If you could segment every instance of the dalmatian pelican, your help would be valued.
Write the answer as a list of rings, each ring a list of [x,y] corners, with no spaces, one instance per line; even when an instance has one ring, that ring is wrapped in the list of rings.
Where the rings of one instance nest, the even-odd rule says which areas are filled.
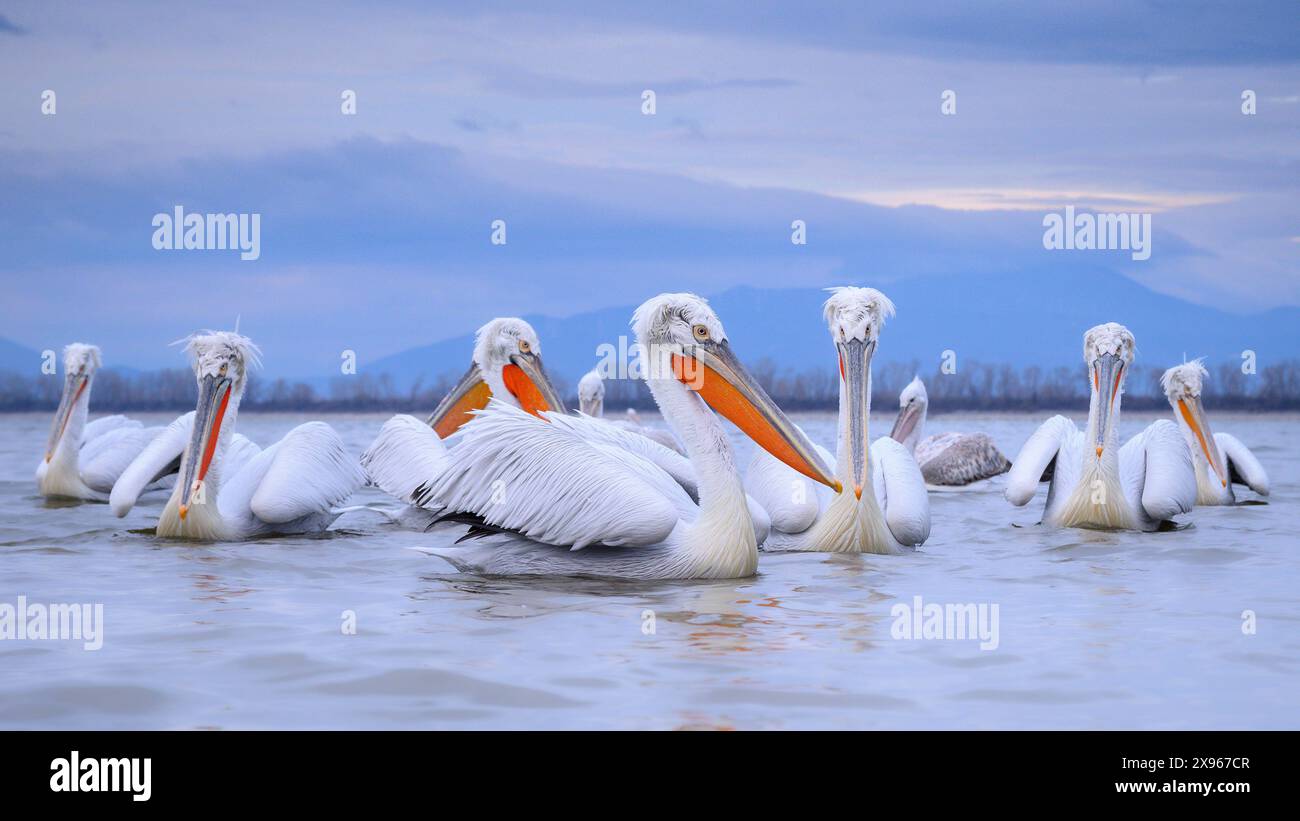
[[[604,379],[598,369],[593,369],[583,376],[578,387],[579,409],[581,413],[594,418],[602,418],[605,392]],[[646,437],[681,455],[685,455],[685,450],[672,433],[661,429],[645,426],[634,408],[627,408],[625,420],[607,420],[609,424]]]
[[[1177,515],[1190,511],[1196,502],[1196,482],[1190,452],[1173,421],[1158,420],[1120,447],[1118,428],[1124,382],[1135,356],[1135,340],[1128,328],[1113,322],[1092,327],[1084,334],[1083,357],[1089,369],[1090,407],[1086,432],[1078,430],[1073,422],[1060,415],[1048,419],[1025,443],[1010,469],[1005,496],[1013,505],[1024,506],[1034,497],[1039,481],[1050,481],[1042,522],[1052,526],[1152,531]]]
[[[266,535],[316,532],[326,529],[339,514],[334,509],[364,483],[364,475],[355,457],[348,453],[337,433],[324,422],[309,422],[295,428],[274,444],[263,450],[235,434],[237,414],[247,382],[247,368],[258,363],[260,353],[251,340],[237,333],[204,331],[184,340],[199,385],[196,411],[179,418],[141,452],[114,487],[109,501],[116,515],[123,516],[132,508],[144,483],[163,466],[179,459],[179,478],[157,524],[156,534],[163,537],[210,541],[241,541]]]
[[[855,493],[828,494],[814,488],[804,477],[763,450],[754,454],[745,479],[747,491],[769,512],[773,530],[763,548],[769,551],[789,550],[862,553],[899,553],[924,543],[930,532],[929,504],[924,481],[912,455],[900,442],[885,436],[870,444],[868,431],[871,388],[871,362],[886,318],[894,315],[894,304],[882,293],[874,288],[834,287],[824,306],[824,317],[839,359],[840,383],[836,476]],[[832,461],[828,450],[818,448],[826,461]]]
[[[650,299],[636,310],[631,322],[641,355],[641,373],[664,416],[685,444],[698,482],[698,505],[669,473],[654,463],[584,432],[584,418],[543,411],[541,419],[494,399],[462,432],[463,440],[448,452],[447,466],[423,485],[416,502],[436,501],[450,520],[474,523],[460,545],[422,549],[461,570],[496,575],[567,575],[643,579],[738,578],[756,572],[758,539],[729,438],[715,412],[727,417],[754,441],[811,478],[840,490],[840,486],[806,437],[781,412],[734,355],[721,322],[705,300],[692,294],[668,293]]]
[[[81,343],[71,343],[63,350],[64,380],[62,396],[54,417],[45,453],[36,471],[38,489],[41,496],[107,502],[113,486],[127,466],[163,428],[157,427],[145,428],[141,422],[119,415],[107,416],[88,422],[90,395],[95,376],[101,366],[101,351],[97,346]],[[151,477],[151,484],[162,476]]]
[[[1197,486],[1196,505],[1231,505],[1236,503],[1232,484],[1244,484],[1261,496],[1268,497],[1270,488],[1269,477],[1258,459],[1240,440],[1229,434],[1211,432],[1202,403],[1202,380],[1209,375],[1200,359],[1167,369],[1162,376],[1161,385],[1174,412],[1174,417],[1192,456]]]
[[[913,455],[928,486],[942,489],[969,485],[1007,472],[1011,465],[987,434],[947,432],[922,438],[928,414],[928,395],[923,381],[918,376],[900,393],[899,402],[900,410],[890,435],[894,439],[904,444]]]

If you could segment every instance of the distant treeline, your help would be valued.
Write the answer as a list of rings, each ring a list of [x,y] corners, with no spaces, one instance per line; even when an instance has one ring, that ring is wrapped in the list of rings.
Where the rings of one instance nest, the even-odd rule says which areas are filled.
[[[873,404],[878,410],[895,409],[899,392],[919,373],[925,381],[932,410],[1025,410],[1086,408],[1089,394],[1086,369],[1081,365],[1048,369],[967,362],[953,373],[921,372],[918,362],[877,364],[873,376]],[[385,411],[427,414],[454,385],[462,371],[449,371],[435,380],[400,391],[390,375],[363,373],[335,378],[324,395],[305,382],[251,377],[242,405],[244,409],[272,411]],[[1257,374],[1244,374],[1238,362],[1211,366],[1205,385],[1206,404],[1211,408],[1269,411],[1300,410],[1300,360],[1289,360],[1260,367]],[[194,408],[197,384],[191,370],[178,369],[128,374],[108,369],[96,375],[91,404],[95,411],[178,411]],[[838,403],[838,376],[832,369],[783,370],[768,358],[752,363],[751,371],[776,402],[788,410],[834,409]],[[0,372],[0,412],[51,410],[58,404],[63,378]],[[1129,409],[1153,409],[1167,406],[1159,384],[1163,368],[1137,365],[1127,381],[1124,402]],[[646,386],[635,380],[606,380],[606,409],[655,407]],[[556,386],[574,408],[577,404],[567,380],[556,378]]]

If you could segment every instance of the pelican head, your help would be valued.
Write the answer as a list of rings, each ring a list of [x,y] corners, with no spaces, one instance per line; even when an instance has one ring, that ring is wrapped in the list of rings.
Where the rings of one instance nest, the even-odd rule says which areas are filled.
[[[540,341],[532,326],[521,318],[495,318],[479,328],[476,334],[472,365],[460,381],[439,404],[427,421],[441,437],[446,438],[472,418],[473,412],[483,408],[493,396],[539,417],[542,411],[565,412],[565,407],[542,366]]]
[[[890,434],[891,438],[905,445],[909,450],[914,451],[922,432],[928,408],[928,395],[923,381],[916,375],[913,380],[904,388],[899,397],[899,413]]]
[[[49,463],[65,434],[75,409],[84,401],[88,404],[90,386],[94,376],[101,365],[101,352],[97,346],[83,343],[71,343],[64,348],[64,385],[61,399],[54,418],[45,454],[45,462]]]
[[[643,372],[658,400],[664,385],[683,385],[715,411],[731,421],[754,442],[793,469],[839,491],[841,487],[805,435],[783,413],[732,352],[723,324],[703,298],[687,293],[665,293],[646,301],[634,313],[631,323],[638,345],[643,349]]]
[[[1093,399],[1093,407],[1097,415],[1093,431],[1096,456],[1100,459],[1111,436],[1115,416],[1114,411],[1119,397],[1122,393],[1122,385],[1135,356],[1135,339],[1127,328],[1117,323],[1112,322],[1098,325],[1085,332],[1083,340],[1084,361],[1090,369],[1090,382]]]
[[[1171,368],[1165,371],[1161,378],[1161,386],[1176,416],[1193,452],[1202,454],[1225,488],[1228,483],[1228,476],[1215,439],[1207,421],[1202,402],[1202,384],[1208,373],[1201,360],[1197,359]]]
[[[583,376],[578,385],[579,410],[584,414],[595,417],[602,417],[603,409],[604,387],[603,379],[597,370],[593,369]]]
[[[224,423],[228,418],[233,419],[247,382],[248,368],[260,365],[260,350],[250,339],[235,332],[201,331],[182,341],[190,357],[198,385],[198,397],[190,442],[186,452],[180,483],[179,516],[184,519],[193,499],[202,499],[202,489],[214,459]]]
[[[852,477],[855,494],[859,499],[867,480],[867,468],[869,460],[868,421],[870,406],[870,366],[885,320],[894,315],[894,304],[877,289],[848,286],[828,289],[831,294],[824,306],[824,317],[838,352],[842,385],[848,400],[847,437],[850,445]]]

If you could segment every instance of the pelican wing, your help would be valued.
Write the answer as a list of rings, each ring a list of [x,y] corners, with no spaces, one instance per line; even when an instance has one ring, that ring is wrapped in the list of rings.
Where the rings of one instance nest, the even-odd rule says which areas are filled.
[[[409,503],[416,488],[434,479],[445,467],[448,448],[430,425],[410,415],[394,415],[383,426],[378,436],[361,457],[361,464],[371,482],[390,495]]]
[[[878,439],[871,445],[872,479],[878,503],[884,514],[886,523],[895,539],[902,545],[915,546],[924,543],[929,538],[931,523],[925,480],[912,455],[902,443],[886,436]]]
[[[83,448],[93,440],[119,428],[142,428],[143,424],[139,421],[130,419],[122,415],[111,415],[88,422],[83,429],[81,443]]]
[[[1224,433],[1215,433],[1214,437],[1229,469],[1230,480],[1234,483],[1245,484],[1261,496],[1268,496],[1270,491],[1270,480],[1264,468],[1255,456],[1242,442],[1232,435]]]
[[[928,483],[939,485],[965,485],[1006,472],[1011,466],[989,436],[982,433],[967,434],[957,433],[944,433],[929,437],[917,446],[915,456]]]
[[[1179,514],[1188,512],[1194,507],[1197,495],[1195,470],[1190,451],[1177,425],[1169,420],[1158,420],[1126,443],[1120,455],[1122,473],[1127,474],[1131,471],[1142,471],[1140,504],[1150,518],[1157,521],[1168,520]],[[1139,446],[1144,459],[1126,458],[1124,451]],[[1124,474],[1123,478],[1126,484],[1134,477]]]
[[[819,496],[812,481],[788,466],[761,448],[756,448],[744,477],[744,484],[747,494],[763,508],[770,519],[771,527],[783,533],[802,533],[816,521],[820,511]],[[834,464],[834,459],[829,459],[827,464]]]
[[[653,463],[671,476],[694,499],[698,498],[697,478],[693,467],[685,457],[642,433],[610,421],[581,414],[567,415],[548,413],[547,417],[552,423],[571,430],[580,437],[593,442],[604,442],[618,447]]]
[[[1012,463],[1005,492],[1005,498],[1014,505],[1021,506],[1029,502],[1036,493],[1039,483],[1050,478],[1055,459],[1063,446],[1071,437],[1077,436],[1078,432],[1073,422],[1063,416],[1057,415],[1046,420],[1027,440]]]
[[[646,462],[623,459],[575,434],[573,427],[539,419],[495,399],[462,429],[462,442],[449,452],[446,469],[416,496],[417,505],[436,499],[450,512],[471,512],[492,526],[516,531],[536,541],[578,549],[596,543],[613,546],[645,546],[665,541],[680,519],[675,506],[641,473],[659,469]]]
[[[79,454],[81,478],[87,486],[102,493],[110,493],[118,479],[132,462],[155,437],[164,431],[163,427],[144,428],[138,425],[125,425],[117,427],[84,443]]]
[[[115,516],[122,517],[129,512],[145,488],[170,469],[171,464],[182,456],[187,445],[195,415],[193,411],[179,417],[162,430],[145,446],[120,475],[113,487],[110,496],[110,506]]]
[[[326,513],[349,498],[365,482],[365,475],[357,459],[348,452],[337,432],[325,422],[309,422],[294,428],[280,441],[253,457],[231,478],[232,493],[239,494],[238,485],[248,486],[256,474],[262,473],[249,502],[249,509],[258,519],[271,524],[289,523],[314,513]]]

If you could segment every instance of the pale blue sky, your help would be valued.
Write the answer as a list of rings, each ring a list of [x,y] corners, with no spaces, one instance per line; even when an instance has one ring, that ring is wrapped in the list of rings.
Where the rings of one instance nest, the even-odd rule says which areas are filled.
[[[1037,3],[899,4],[679,3],[474,3],[472,12],[421,3],[208,4],[15,2],[0,11],[0,272],[5,285],[0,334],[39,350],[79,337],[101,343],[111,361],[149,367],[177,360],[163,344],[197,327],[243,322],[267,349],[270,372],[310,371],[348,346],[374,357],[470,330],[492,314],[573,312],[635,302],[666,286],[714,293],[732,285],[880,284],[919,274],[1005,269],[1051,271],[1058,260],[1041,250],[1042,214],[1069,205],[1154,212],[1155,252],[1144,264],[1108,255],[1103,262],[1158,291],[1241,313],[1300,303],[1300,24],[1293,3],[1077,3],[1046,11]],[[250,263],[219,252],[158,252],[149,245],[151,215],[179,204],[198,210],[262,213],[262,259]],[[808,221],[809,245],[789,245],[790,220]],[[493,248],[488,225],[506,218],[510,244]],[[358,92],[357,116],[339,113],[341,90]],[[57,91],[58,114],[41,115],[42,90]],[[944,89],[957,92],[957,115],[939,114]],[[641,90],[657,91],[657,114],[641,114]],[[1256,91],[1258,114],[1241,114],[1242,89]]]

